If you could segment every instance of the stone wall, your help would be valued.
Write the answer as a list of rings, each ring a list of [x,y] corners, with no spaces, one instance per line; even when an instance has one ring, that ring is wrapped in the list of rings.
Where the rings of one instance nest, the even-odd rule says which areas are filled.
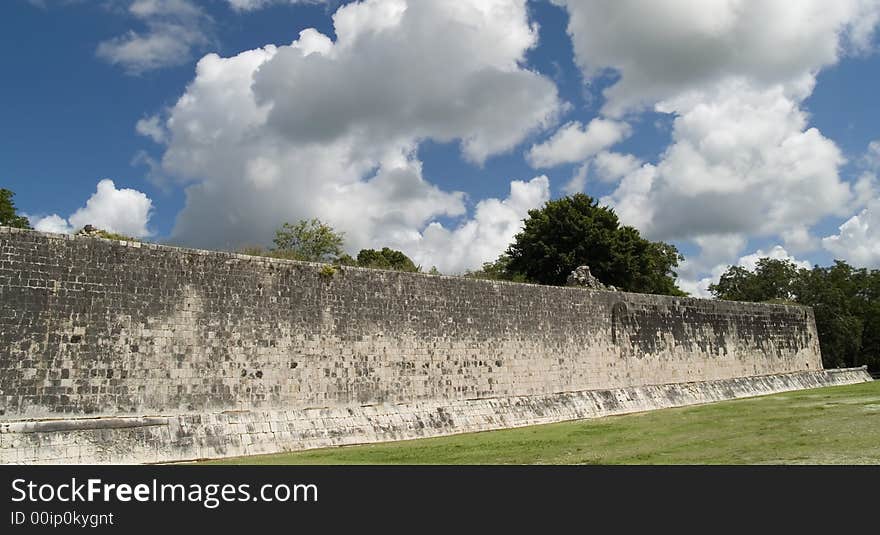
[[[400,435],[394,425],[405,420],[394,407],[423,406],[434,416],[436,434],[490,427],[450,424],[448,408],[524,399],[541,400],[568,393],[731,380],[746,377],[813,372],[824,378],[811,309],[529,285],[352,268],[332,268],[315,264],[0,228],[0,462],[141,462],[217,456],[345,443],[358,435],[366,442]],[[255,450],[243,449],[231,420],[249,420],[241,414],[264,414],[261,425],[300,422]],[[87,444],[97,435],[115,437],[103,456],[90,451],[52,456],[33,444],[51,445],[62,433],[73,433]],[[370,407],[390,416],[381,422],[388,432],[359,435],[352,426],[332,426],[323,421],[327,412],[369,419]],[[509,410],[494,417],[498,427],[523,424]],[[213,422],[200,445],[187,428],[202,428],[192,422]],[[307,441],[293,431],[297,424],[315,431]],[[158,438],[149,432],[158,426],[170,431]],[[131,455],[124,452],[147,448],[153,455]]]

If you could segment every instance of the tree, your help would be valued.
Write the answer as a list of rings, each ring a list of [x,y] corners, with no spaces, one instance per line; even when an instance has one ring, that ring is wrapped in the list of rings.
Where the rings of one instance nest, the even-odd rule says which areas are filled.
[[[507,280],[517,282],[529,282],[523,274],[513,272],[509,269],[510,257],[506,254],[502,254],[493,262],[487,262],[483,263],[481,269],[473,271],[467,271],[464,276],[470,278],[494,280]]]
[[[362,249],[358,254],[356,259],[347,254],[340,255],[334,263],[341,265],[355,266],[367,268],[393,270],[408,272],[420,272],[421,270],[410,258],[400,251],[385,247],[381,250],[367,249]]]
[[[794,298],[793,287],[798,277],[798,268],[789,260],[773,259],[768,257],[757,260],[754,272],[740,266],[730,266],[726,272],[721,275],[718,283],[710,285],[708,289],[717,298],[727,300],[761,302],[773,300],[790,301]]]
[[[6,226],[24,229],[30,229],[32,228],[27,218],[22,216],[17,215],[13,199],[15,193],[7,189],[0,188],[0,226]]]
[[[316,262],[326,262],[336,260],[343,252],[344,234],[335,232],[333,228],[317,219],[302,220],[295,224],[285,223],[277,231],[273,242],[275,246],[271,252],[273,256]]]
[[[362,249],[357,256],[357,265],[362,267],[394,270],[408,272],[416,272],[421,271],[408,256],[406,256],[403,252],[385,247],[380,250],[368,249]]]
[[[856,270],[844,262],[838,261],[832,266],[824,267],[815,266],[812,270],[802,270],[794,286],[797,302],[813,308],[823,361],[825,367],[841,367],[867,364],[861,356],[866,319],[860,288],[864,282],[864,270]]]
[[[837,260],[833,266],[799,270],[791,261],[762,258],[757,263],[754,272],[739,266],[730,266],[717,283],[708,288],[716,297],[727,300],[752,301],[762,302],[781,300],[811,307],[814,313],[823,362],[826,367],[843,367],[867,365],[873,370],[880,369],[880,270],[856,269],[844,262]]]
[[[583,193],[549,201],[540,209],[530,210],[521,231],[506,252],[510,259],[505,269],[508,276],[521,275],[530,281],[550,285],[563,285],[571,271],[581,265],[588,265],[593,273],[602,283],[612,285],[624,291],[676,295],[685,295],[675,284],[675,268],[682,257],[673,245],[645,240],[634,227],[621,226],[617,216],[612,209],[598,205],[597,201]]]

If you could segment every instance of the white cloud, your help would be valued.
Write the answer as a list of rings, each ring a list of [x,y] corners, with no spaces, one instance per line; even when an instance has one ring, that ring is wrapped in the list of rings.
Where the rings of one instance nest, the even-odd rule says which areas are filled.
[[[808,227],[828,215],[844,215],[852,196],[849,184],[841,180],[838,170],[845,161],[838,147],[814,128],[807,128],[807,114],[784,95],[782,88],[757,89],[744,82],[734,82],[701,99],[661,103],[679,114],[674,121],[672,140],[649,181],[645,176],[634,200],[626,178],[608,199],[618,208],[623,221],[637,221],[640,228],[649,235],[665,239],[684,239],[707,233],[742,233],[772,235],[798,227]]]
[[[678,283],[679,287],[693,296],[698,297],[710,297],[708,290],[709,284],[715,283],[731,261],[739,256],[747,245],[747,237],[741,234],[717,234],[697,236],[693,240],[700,248],[699,255],[689,256],[682,262],[677,270],[679,276]]]
[[[639,159],[632,155],[606,151],[603,151],[596,155],[593,161],[596,170],[596,174],[599,179],[604,182],[615,182],[621,179],[621,178],[634,172],[641,167],[642,163]]]
[[[783,84],[787,95],[802,94],[812,83],[812,74],[824,66],[835,63],[845,47],[858,50],[868,49],[880,7],[875,0],[797,0],[675,0],[595,2],[576,0],[552,0],[566,7],[570,15],[568,30],[572,37],[577,62],[588,78],[594,78],[610,68],[620,74],[620,79],[604,92],[607,101],[603,110],[613,116],[678,96],[686,92],[711,89],[719,79],[745,77],[763,87]]]
[[[794,247],[809,247],[808,228],[827,215],[844,215],[853,199],[850,185],[841,179],[838,172],[845,159],[835,144],[808,124],[808,116],[799,105],[812,91],[818,69],[836,62],[844,45],[864,45],[871,33],[864,25],[880,8],[880,3],[855,0],[830,3],[819,0],[792,2],[777,0],[666,0],[648,3],[627,1],[609,3],[557,0],[571,15],[569,27],[578,62],[589,80],[611,68],[620,78],[605,93],[605,113],[613,116],[650,107],[674,116],[672,142],[657,162],[634,167],[637,161],[619,162],[616,169],[607,168],[607,180],[622,179],[616,191],[604,199],[616,208],[624,222],[635,225],[653,239],[689,239],[706,234],[786,235]]]
[[[605,151],[601,151],[592,158],[587,160],[576,168],[572,176],[563,187],[563,192],[569,195],[584,191],[588,181],[591,176],[602,182],[613,183],[628,175],[632,174],[631,185],[639,183],[650,183],[642,181],[653,174],[653,167],[648,165],[642,173],[636,173],[643,166],[643,162],[631,155]],[[631,201],[636,200],[631,197]]]
[[[601,204],[613,207],[624,224],[634,227],[643,231],[650,229],[653,222],[654,214],[657,207],[652,196],[652,190],[658,174],[657,167],[649,163],[645,163],[622,178],[613,194],[600,199]]]
[[[233,9],[241,11],[250,11],[260,9],[271,5],[280,4],[316,4],[327,3],[329,0],[226,0]]]
[[[473,218],[451,230],[436,222],[430,224],[420,233],[416,233],[393,244],[410,253],[415,262],[426,267],[434,265],[443,273],[461,273],[466,270],[481,266],[485,262],[495,260],[513,240],[514,235],[522,229],[523,219],[527,216],[528,210],[540,207],[549,199],[549,180],[543,175],[526,182],[520,181],[511,182],[509,195],[505,200],[487,199],[477,204]]]
[[[548,140],[540,144],[533,145],[527,154],[527,159],[533,168],[541,168],[552,167],[563,164],[581,162],[601,151],[617,143],[629,135],[630,127],[626,123],[598,118],[592,120],[586,127],[581,123],[576,121],[570,122],[564,125]]]
[[[838,234],[823,238],[822,243],[823,247],[838,258],[849,262],[858,267],[865,267],[876,268],[880,267],[880,198],[869,203],[863,210],[840,225]]]
[[[759,250],[749,255],[744,256],[739,259],[738,265],[752,271],[756,269],[757,265],[757,261],[763,258],[770,258],[776,260],[787,260],[792,262],[796,267],[809,269],[813,266],[807,261],[799,260],[790,254],[781,245],[776,245],[768,251]]]
[[[36,230],[60,233],[70,233],[89,224],[101,229],[140,238],[152,235],[147,227],[152,210],[152,202],[144,193],[131,189],[117,189],[112,180],[104,179],[98,183],[96,191],[87,201],[85,205],[77,210],[67,219],[55,214],[40,218],[33,218],[33,225]]]
[[[483,223],[475,236],[487,243],[474,243],[471,250],[440,251],[433,261],[421,253],[439,227],[425,228],[439,217],[461,217],[466,213],[464,193],[444,191],[427,181],[416,155],[421,140],[458,141],[465,158],[478,163],[495,154],[512,150],[532,133],[553,124],[562,105],[553,82],[521,66],[526,53],[538,39],[523,0],[441,1],[370,0],[341,7],[333,16],[337,41],[309,28],[291,46],[267,46],[224,59],[211,53],[198,62],[196,76],[164,120],[167,148],[162,159],[163,172],[189,184],[185,209],[179,214],[172,235],[177,241],[214,247],[234,247],[248,243],[266,243],[281,222],[318,216],[346,234],[348,250],[397,244],[422,263],[463,269],[477,267],[491,248],[495,257],[507,244],[498,245]]]
[[[880,198],[880,182],[874,172],[863,172],[856,180],[853,186],[854,195],[853,209],[859,209],[867,205],[874,199]]]
[[[146,26],[146,31],[138,32],[131,30],[124,35],[103,42],[98,45],[96,55],[112,64],[121,66],[130,74],[138,74],[164,67],[179,65],[190,60],[195,49],[207,45],[210,41],[207,29],[210,23],[210,19],[200,6],[190,0],[134,0],[129,4],[128,11],[129,15],[141,21]]]
[[[563,187],[563,191],[568,195],[570,195],[584,191],[587,181],[590,166],[590,162],[588,160],[577,168],[571,178]]]
[[[70,233],[74,230],[70,225],[66,219],[56,214],[51,215],[39,218],[32,218],[31,222],[34,229],[43,232],[65,234]]]
[[[255,102],[260,105],[272,104],[267,124],[292,142],[329,142],[351,136],[357,144],[375,144],[375,138],[396,142],[428,137],[441,141],[460,140],[466,157],[479,164],[490,155],[512,149],[531,131],[550,125],[560,107],[553,82],[520,66],[526,51],[537,43],[537,31],[528,22],[524,0],[507,0],[448,2],[438,1],[372,0],[343,6],[332,16],[338,38],[335,44],[315,30],[307,30],[293,46],[278,48],[278,54],[263,65],[253,77]]]
[[[807,227],[793,227],[781,232],[781,236],[784,242],[785,248],[795,254],[810,252],[818,248],[819,244],[818,238],[813,235]]]
[[[869,143],[866,153],[863,159],[868,168],[875,171],[880,170],[880,140],[874,140]]]
[[[138,120],[135,128],[137,133],[150,138],[156,143],[163,144],[166,139],[166,133],[159,117],[154,115],[149,117]]]
[[[634,159],[606,172],[607,181],[621,180],[615,191],[602,200],[614,207],[625,223],[636,226],[653,239],[693,241],[703,248],[700,259],[684,263],[683,277],[693,290],[705,286],[720,274],[707,258],[715,256],[701,236],[764,236],[781,238],[790,250],[800,253],[817,248],[818,242],[809,229],[826,216],[843,216],[872,196],[874,181],[867,176],[852,185],[841,179],[839,172],[845,160],[835,143],[810,126],[801,104],[812,93],[818,71],[837,62],[842,54],[868,51],[880,11],[877,0],[801,0],[678,0],[598,2],[552,0],[568,9],[576,60],[588,81],[613,71],[616,81],[604,91],[603,115],[614,118],[650,109],[673,116],[672,141],[656,162],[640,164]],[[602,179],[598,156],[592,165]]]

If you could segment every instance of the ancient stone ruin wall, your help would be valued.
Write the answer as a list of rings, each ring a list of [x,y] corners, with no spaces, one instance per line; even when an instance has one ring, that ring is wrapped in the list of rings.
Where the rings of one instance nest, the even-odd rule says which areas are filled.
[[[0,228],[0,462],[141,462],[219,456],[474,430],[543,421],[536,412],[554,414],[551,400],[565,393],[635,389],[648,386],[714,382],[716,386],[741,378],[785,374],[825,381],[811,309],[539,286],[322,265]],[[517,416],[515,405],[532,412]],[[509,405],[493,414],[492,405]],[[114,446],[97,446],[108,439]]]

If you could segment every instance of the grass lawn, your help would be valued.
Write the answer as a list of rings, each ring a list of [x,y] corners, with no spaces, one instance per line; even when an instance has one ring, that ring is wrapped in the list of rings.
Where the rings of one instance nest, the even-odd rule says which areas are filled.
[[[330,448],[291,453],[228,459],[209,462],[217,464],[719,464],[880,464],[880,380],[871,383],[794,392],[712,404],[521,428],[379,444]]]

